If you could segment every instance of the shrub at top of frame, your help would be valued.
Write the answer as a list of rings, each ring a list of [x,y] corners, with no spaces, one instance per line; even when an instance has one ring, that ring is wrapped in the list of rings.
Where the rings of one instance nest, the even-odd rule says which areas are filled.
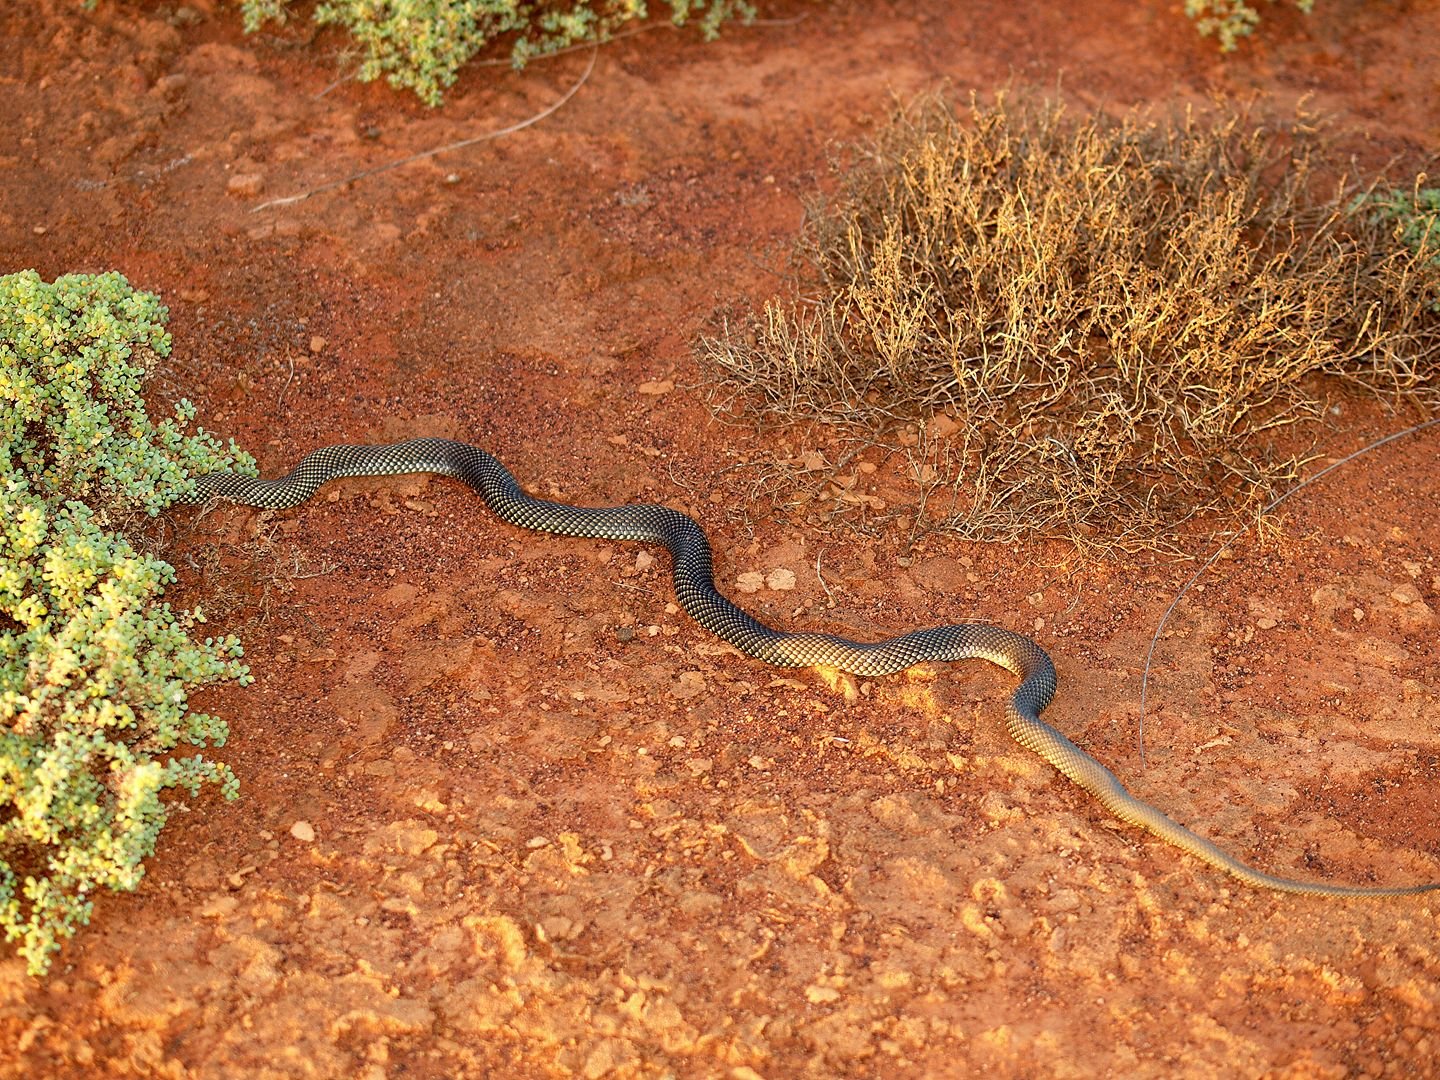
[[[356,76],[363,82],[385,77],[393,87],[413,89],[427,104],[438,105],[463,65],[494,39],[507,34],[517,34],[510,55],[515,66],[579,42],[605,40],[622,24],[647,17],[645,0],[559,0],[553,3],[530,0],[392,0],[380,6],[365,0],[325,0],[315,8],[315,22],[344,26],[360,47],[363,56]],[[706,39],[715,37],[725,20],[754,18],[754,7],[745,0],[665,0],[675,25],[695,21]],[[291,0],[241,0],[246,29],[254,31],[269,20],[284,21]]]

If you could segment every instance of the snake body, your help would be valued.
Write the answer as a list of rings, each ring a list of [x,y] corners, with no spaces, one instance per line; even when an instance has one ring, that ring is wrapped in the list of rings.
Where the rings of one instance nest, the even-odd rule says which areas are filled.
[[[1249,866],[1129,792],[1113,773],[1039,716],[1057,692],[1057,674],[1048,653],[1026,636],[989,625],[959,624],[914,631],[870,644],[824,633],[779,631],[766,625],[725,598],[714,586],[711,550],[703,529],[689,516],[664,506],[637,504],[606,508],[584,508],[531,497],[495,457],[474,445],[441,438],[421,438],[390,445],[335,445],[312,451],[283,479],[263,480],[228,472],[201,475],[184,501],[199,503],[215,497],[258,508],[285,509],[307,501],[324,483],[339,478],[431,473],[460,479],[480,494],[493,513],[511,525],[557,535],[662,544],[672,555],[674,589],[679,604],[699,625],[751,657],[781,668],[826,666],[861,676],[884,676],[924,662],[982,659],[1006,669],[1021,679],[1007,706],[1009,735],[1094,797],[1116,817],[1144,829],[1247,884],[1286,892],[1340,896],[1397,896],[1440,889],[1440,884],[1400,887],[1365,887],[1303,882],[1266,873]]]

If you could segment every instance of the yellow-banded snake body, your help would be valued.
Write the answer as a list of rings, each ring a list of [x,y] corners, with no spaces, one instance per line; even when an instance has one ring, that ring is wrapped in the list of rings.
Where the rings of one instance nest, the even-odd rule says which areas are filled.
[[[913,631],[879,642],[867,643],[823,633],[782,631],[769,627],[725,598],[714,586],[711,549],[702,528],[691,518],[665,506],[637,504],[606,508],[585,508],[538,499],[526,494],[509,471],[491,454],[470,444],[441,438],[421,438],[390,445],[335,445],[312,451],[283,479],[261,480],[229,472],[201,475],[184,501],[199,502],[221,498],[252,507],[282,509],[307,501],[323,483],[337,478],[432,473],[457,478],[476,490],[499,519],[522,528],[559,535],[662,544],[672,553],[674,590],[680,605],[699,625],[755,659],[782,668],[826,666],[861,676],[883,676],[925,662],[983,659],[1007,669],[1021,679],[1006,708],[1011,737],[1056,768],[1122,820],[1142,828],[1248,884],[1287,892],[1339,896],[1394,896],[1427,892],[1440,885],[1372,887],[1303,882],[1255,870],[1129,792],[1111,771],[1039,717],[1057,691],[1056,671],[1048,654],[1027,636],[984,624],[957,624]]]

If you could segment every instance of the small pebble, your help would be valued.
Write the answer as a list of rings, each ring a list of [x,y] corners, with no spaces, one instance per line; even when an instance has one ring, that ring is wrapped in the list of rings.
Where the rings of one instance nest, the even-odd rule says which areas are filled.
[[[736,579],[736,590],[742,593],[749,594],[757,592],[762,588],[765,582],[764,574],[754,571],[739,574]]]
[[[252,197],[260,194],[264,187],[264,176],[259,173],[245,173],[232,176],[227,183],[227,193],[239,197]]]
[[[794,589],[796,585],[796,576],[793,571],[782,567],[771,571],[765,578],[766,587],[774,591],[789,591]]]

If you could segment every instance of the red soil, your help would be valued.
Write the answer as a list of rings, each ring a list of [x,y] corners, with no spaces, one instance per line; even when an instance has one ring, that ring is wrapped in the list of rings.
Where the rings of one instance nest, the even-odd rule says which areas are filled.
[[[0,978],[0,1073],[30,1076],[298,1077],[605,1076],[1416,1076],[1435,1068],[1440,981],[1435,899],[1345,902],[1256,893],[1125,827],[1007,739],[1000,719],[1010,677],[977,663],[836,688],[739,657],[675,611],[663,554],[517,532],[448,480],[348,481],[291,513],[176,513],[177,603],[204,603],[216,629],[242,633],[256,684],[202,694],[199,706],[228,716],[243,799],[179,805],[139,892],[98,898],[96,916],[39,983],[9,960]],[[796,586],[739,597],[765,619],[868,636],[971,617],[1029,630],[1056,655],[1062,691],[1048,716],[1172,814],[1265,868],[1310,878],[1401,883],[1440,879],[1440,575],[1433,431],[1360,460],[1295,501],[1277,541],[1242,545],[1181,606],[1158,653],[1144,772],[1134,739],[1143,651],[1188,568],[1143,558],[1088,564],[1057,547],[979,549],[895,529],[861,541],[752,493],[772,445],[835,457],[831,432],[760,433],[710,420],[690,342],[775,293],[805,196],[823,183],[828,145],[865,134],[897,93],[1057,85],[1078,106],[1171,105],[1225,91],[1282,114],[1300,100],[1334,117],[1362,162],[1416,161],[1440,144],[1440,7],[1322,0],[1311,18],[1268,4],[1260,35],[1226,60],[1169,3],[773,3],[765,13],[803,23],[732,30],[714,45],[659,29],[600,49],[591,78],[565,107],[534,127],[266,211],[256,205],[516,122],[554,102],[587,66],[585,50],[516,72],[473,65],[438,112],[378,85],[328,87],[340,38],[297,21],[281,33],[242,38],[228,6],[34,0],[0,12],[0,266],[56,273],[114,268],[170,303],[176,349],[154,392],[195,399],[205,425],[249,446],[272,476],[321,443],[443,434],[485,444],[535,492],[582,504],[659,500],[688,510],[711,530],[723,588],[747,572],[793,571]],[[1410,420],[1345,400],[1328,439],[1336,456]],[[874,491],[900,507],[915,496],[875,450]]]

